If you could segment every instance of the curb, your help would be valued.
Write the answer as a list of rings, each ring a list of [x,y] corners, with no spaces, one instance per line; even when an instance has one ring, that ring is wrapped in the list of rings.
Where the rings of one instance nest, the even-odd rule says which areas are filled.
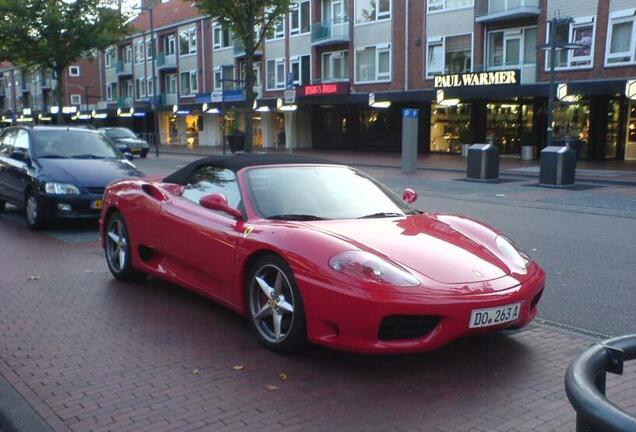
[[[53,430],[37,412],[33,408],[15,389],[0,373],[0,426],[3,432],[53,432]]]

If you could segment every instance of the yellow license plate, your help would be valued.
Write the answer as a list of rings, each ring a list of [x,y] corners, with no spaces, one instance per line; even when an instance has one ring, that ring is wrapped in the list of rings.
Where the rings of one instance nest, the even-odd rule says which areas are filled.
[[[94,209],[102,209],[103,205],[103,200],[94,200],[91,206]]]

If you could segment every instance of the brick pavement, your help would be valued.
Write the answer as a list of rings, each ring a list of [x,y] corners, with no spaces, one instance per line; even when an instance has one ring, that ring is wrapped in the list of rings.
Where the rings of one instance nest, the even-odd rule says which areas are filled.
[[[573,431],[575,418],[563,391],[563,375],[570,360],[593,340],[536,325],[521,333],[465,339],[431,354],[379,357],[353,355],[311,347],[298,356],[284,357],[265,350],[253,339],[244,320],[206,299],[156,280],[130,286],[111,280],[97,243],[71,244],[37,233],[28,232],[13,221],[0,220],[0,237],[9,248],[0,248],[0,293],[0,371],[56,431],[230,431],[234,430],[287,431]],[[636,415],[636,372],[629,364],[625,377],[608,379],[611,400]],[[282,371],[288,378],[284,381],[278,376]]]

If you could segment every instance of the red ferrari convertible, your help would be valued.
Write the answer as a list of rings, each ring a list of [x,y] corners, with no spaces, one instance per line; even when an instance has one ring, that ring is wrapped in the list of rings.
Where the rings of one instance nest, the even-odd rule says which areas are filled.
[[[246,316],[258,339],[270,349],[289,352],[298,349],[306,341],[348,351],[384,353],[413,352],[433,349],[463,336],[523,327],[534,319],[546,279],[543,270],[512,242],[492,228],[465,217],[421,212],[409,206],[418,196],[408,188],[402,199],[363,173],[351,167],[306,158],[255,154],[211,157],[194,162],[163,179],[135,179],[119,181],[107,187],[100,222],[101,237],[109,269],[117,280],[131,281],[151,275],[199,292]]]

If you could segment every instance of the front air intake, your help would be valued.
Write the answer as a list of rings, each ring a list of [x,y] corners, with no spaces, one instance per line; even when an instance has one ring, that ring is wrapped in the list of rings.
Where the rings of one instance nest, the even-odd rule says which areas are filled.
[[[382,321],[379,331],[378,338],[383,341],[400,340],[415,339],[423,337],[429,334],[439,324],[440,318],[436,316],[401,316],[395,315],[385,317]]]

